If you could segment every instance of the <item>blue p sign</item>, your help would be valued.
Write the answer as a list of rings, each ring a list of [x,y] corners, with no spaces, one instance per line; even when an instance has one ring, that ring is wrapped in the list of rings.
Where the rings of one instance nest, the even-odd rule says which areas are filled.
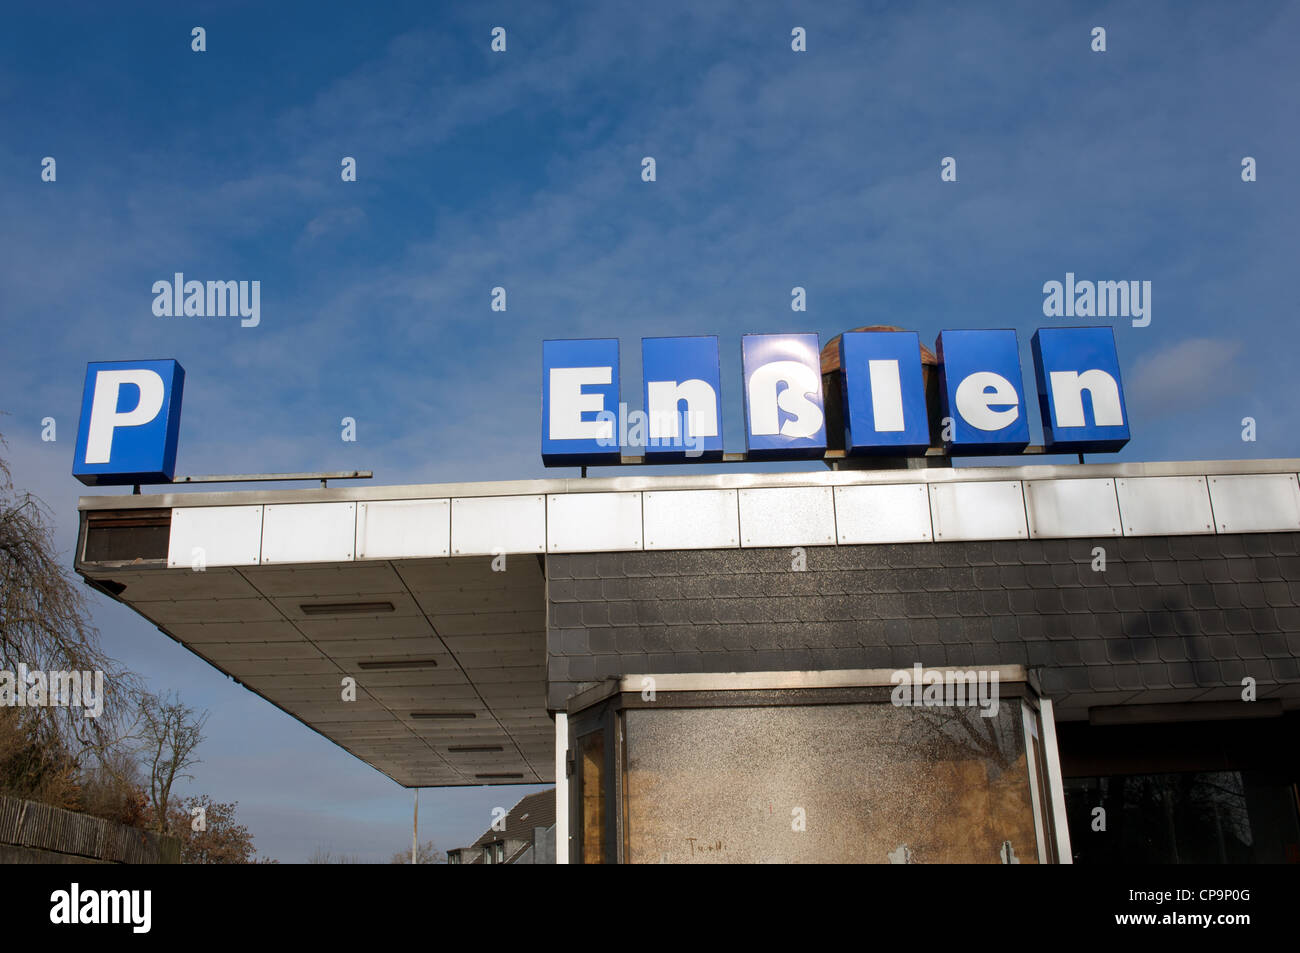
[[[127,485],[143,483],[169,483],[173,479],[181,410],[184,369],[174,360],[90,363],[87,370],[72,474],[85,485]]]

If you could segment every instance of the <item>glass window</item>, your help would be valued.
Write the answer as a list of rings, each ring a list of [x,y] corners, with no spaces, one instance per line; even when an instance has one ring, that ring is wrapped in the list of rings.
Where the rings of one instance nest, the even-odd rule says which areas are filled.
[[[581,763],[580,770],[581,810],[581,846],[583,863],[603,863],[605,859],[606,831],[605,776],[605,758],[604,731],[600,730],[578,738]]]
[[[1198,772],[1070,778],[1065,780],[1066,808],[1073,854],[1077,863],[1300,863],[1300,837],[1295,788],[1282,776],[1260,771],[1208,771]]]
[[[1005,843],[1021,863],[1036,863],[1038,855],[1020,699],[1003,697],[989,718],[976,707],[911,707],[880,703],[759,707],[626,710],[627,859],[632,862],[701,862],[1000,863]]]

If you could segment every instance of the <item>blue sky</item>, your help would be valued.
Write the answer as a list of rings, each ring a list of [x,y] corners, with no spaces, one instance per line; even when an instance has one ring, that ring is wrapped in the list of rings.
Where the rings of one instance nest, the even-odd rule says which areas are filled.
[[[69,566],[81,486],[69,475],[87,361],[175,357],[187,371],[178,473],[373,469],[380,484],[544,477],[539,452],[541,340],[612,335],[622,339],[624,399],[639,407],[641,335],[720,334],[727,447],[741,449],[740,335],[759,331],[838,331],[879,322],[914,329],[930,345],[941,328],[1016,327],[1031,388],[1030,334],[1039,326],[1090,322],[1044,318],[1042,283],[1065,277],[1153,282],[1151,326],[1114,322],[1134,437],[1118,460],[1294,457],[1297,244],[1296,3],[989,4],[501,3],[51,5],[8,13],[0,45],[0,204],[4,217],[0,278],[0,425],[17,480],[53,506]],[[90,594],[107,650],[152,682],[214,712],[192,790],[235,801],[264,853],[301,861],[318,848],[380,860],[409,843],[410,794],[191,656],[123,607]],[[262,281],[261,326],[241,329],[237,318],[155,318],[151,285],[179,270],[189,278]],[[467,842],[528,788],[424,791],[421,830],[445,848]],[[958,182],[940,182],[941,157],[957,158]],[[357,158],[358,182],[340,181],[341,157]],[[790,311],[790,288],[807,288],[807,313]],[[1257,158],[1258,182],[1241,182],[1242,156]],[[57,182],[40,181],[41,157],[57,158]],[[508,312],[490,311],[492,287],[507,288]],[[492,27],[507,28],[507,52],[490,52]],[[206,27],[207,52],[190,51],[191,27]],[[807,53],[790,51],[792,27],[807,29]],[[357,442],[339,440],[343,416],[357,419]],[[1107,29],[1107,52],[1090,50],[1092,27]],[[657,182],[642,182],[640,160],[656,157]],[[57,419],[57,442],[39,440],[45,416]],[[1241,441],[1244,416],[1257,419],[1257,441]]]

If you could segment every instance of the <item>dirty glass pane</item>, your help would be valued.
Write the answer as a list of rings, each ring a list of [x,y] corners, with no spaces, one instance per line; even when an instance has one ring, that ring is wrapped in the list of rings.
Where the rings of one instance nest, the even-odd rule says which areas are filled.
[[[582,842],[583,863],[603,863],[605,856],[605,792],[604,731],[597,731],[578,738],[581,761],[580,784],[581,788]]]
[[[1036,863],[1037,853],[1019,699],[1003,699],[992,718],[971,707],[927,708],[874,704],[698,709],[642,709],[626,711],[628,859],[633,862],[732,862],[999,863],[1004,854],[1023,863]]]

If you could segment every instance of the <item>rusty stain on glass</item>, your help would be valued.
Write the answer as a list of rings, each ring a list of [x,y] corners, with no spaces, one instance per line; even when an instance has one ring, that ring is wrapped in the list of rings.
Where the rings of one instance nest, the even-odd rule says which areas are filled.
[[[626,859],[631,862],[710,863],[721,862],[1000,863],[1003,844],[1010,840],[1021,863],[1036,863],[1037,849],[1020,701],[1004,697],[994,718],[981,717],[978,708],[923,708],[874,703],[772,707],[627,709],[626,713]]]

